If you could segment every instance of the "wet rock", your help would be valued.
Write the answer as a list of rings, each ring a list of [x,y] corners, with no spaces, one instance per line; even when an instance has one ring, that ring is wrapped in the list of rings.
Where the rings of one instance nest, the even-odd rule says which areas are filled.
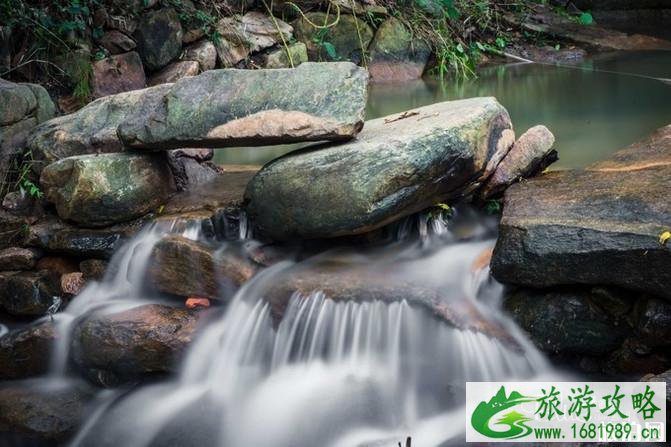
[[[16,247],[11,247],[9,248],[0,250],[0,271],[31,270],[36,264],[40,254],[38,251],[31,249]]]
[[[184,60],[198,62],[201,71],[205,71],[214,69],[216,65],[217,53],[216,48],[213,43],[208,40],[203,40],[187,47],[185,51]]]
[[[531,177],[557,159],[555,150],[552,155],[555,137],[544,125],[538,125],[531,128],[520,137],[496,168],[493,174],[485,184],[479,194],[484,199],[501,192],[514,182],[520,179]]]
[[[147,12],[142,14],[138,27],[134,36],[137,43],[137,48],[142,60],[149,70],[156,70],[163,67],[180,55],[182,46],[182,29],[179,18],[175,10],[168,8]]]
[[[162,101],[164,93],[169,89],[170,85],[161,85],[155,87],[108,96],[95,101],[73,114],[62,116],[48,121],[39,126],[32,131],[27,143],[36,161],[34,168],[38,173],[46,165],[60,159],[75,155],[114,152],[122,152],[124,148],[117,135],[117,126],[126,119],[133,121],[146,114]]]
[[[28,327],[14,330],[0,337],[0,380],[21,379],[44,374],[48,371],[51,347],[57,336],[55,328],[50,321],[43,321]]]
[[[636,325],[638,336],[638,341],[650,347],[667,346],[671,346],[671,303],[657,299],[647,299],[641,306],[639,313],[639,318]]]
[[[642,346],[635,337],[627,339],[619,349],[610,354],[602,365],[602,369],[607,372],[617,372],[621,374],[630,374],[661,373],[671,368],[671,357],[667,350],[651,350],[646,346]]]
[[[436,317],[453,327],[480,332],[515,346],[515,342],[496,322],[489,320],[475,307],[470,299],[450,293],[443,293],[439,288],[411,281],[396,274],[386,274],[367,265],[354,267],[346,262],[342,263],[337,259],[324,258],[303,264],[296,264],[273,278],[273,282],[264,293],[264,297],[269,301],[273,318],[276,322],[283,318],[291,298],[296,294],[302,299],[313,299],[313,292],[322,292],[327,299],[338,301],[348,301],[363,302],[377,300],[387,302],[395,302],[406,301],[412,305],[426,309]]]
[[[107,313],[95,314],[78,323],[74,331],[72,345],[72,354],[74,362],[82,369],[109,371],[122,380],[139,377],[146,374],[171,372],[176,370],[182,355],[193,339],[197,328],[200,313],[184,309],[179,309],[164,305],[150,304],[111,314]]]
[[[130,52],[128,53],[111,56],[93,63],[92,95],[95,99],[114,94],[145,88],[146,84],[146,80],[142,62],[137,52]]]
[[[149,274],[151,283],[160,291],[184,297],[194,296],[219,300],[232,296],[232,292],[253,276],[257,267],[246,255],[243,248],[232,244],[221,250],[216,250],[211,246],[179,236],[168,236],[155,245],[150,261]]]
[[[526,331],[537,346],[544,351],[555,354],[574,354],[603,355],[618,349],[631,331],[625,321],[613,320],[606,317],[601,309],[594,304],[589,290],[544,290],[518,289],[505,298],[504,307],[518,324]]]
[[[549,34],[564,39],[578,43],[609,50],[671,50],[671,42],[654,37],[637,34],[628,34],[615,30],[603,28],[595,24],[586,26],[558,14],[548,8],[537,5],[534,13],[524,15],[521,26],[527,30],[539,33]],[[507,21],[517,24],[519,17],[508,16]]]
[[[264,67],[269,69],[278,68],[288,68],[295,67],[303,63],[308,61],[307,48],[304,43],[300,42],[290,44],[286,48],[282,47],[267,54],[264,58]]]
[[[443,201],[457,199],[479,185],[479,179],[488,177],[487,167],[492,159],[500,159],[510,148],[500,144],[503,132],[511,128],[508,112],[493,98],[476,98],[465,100],[440,103],[396,115],[369,121],[357,139],[342,145],[313,146],[292,153],[268,163],[251,181],[246,191],[247,211],[259,233],[273,239],[333,237],[365,233]]]
[[[243,195],[248,182],[261,167],[255,166],[241,166],[237,171],[220,173],[210,182],[197,184],[184,191],[179,192],[168,201],[162,214],[164,219],[173,219],[178,216],[183,220],[191,216],[198,220],[202,220],[204,224],[212,227],[210,236],[229,234],[223,230],[230,226],[230,234],[235,235],[234,239],[238,240],[239,230],[239,221],[238,217],[243,199]]]
[[[492,262],[492,272],[499,281],[538,287],[566,284],[589,284],[612,285],[647,292],[667,298],[671,297],[670,280],[671,246],[660,243],[660,235],[669,228],[671,220],[671,203],[668,199],[668,192],[671,187],[671,125],[657,131],[650,137],[616,153],[611,159],[594,164],[581,171],[552,172],[512,186],[506,191],[503,215],[499,229],[499,237]]]
[[[75,227],[55,218],[48,218],[27,227],[23,241],[25,246],[43,249],[52,253],[72,256],[78,258],[94,258],[109,259],[121,245],[140,230],[144,222],[140,220],[130,222],[101,229],[90,229]],[[77,271],[76,267],[72,271]]]
[[[196,76],[199,72],[200,67],[198,61],[179,61],[170,64],[152,76],[149,82],[150,86],[167,83],[173,83],[185,77]]]
[[[83,275],[84,280],[94,280],[98,281],[102,280],[104,276],[108,266],[108,262],[98,259],[88,259],[80,262],[79,267]]]
[[[373,30],[365,21],[348,14],[341,14],[336,25],[323,29],[315,28],[310,22],[321,25],[333,24],[336,18],[335,14],[328,15],[323,12],[310,12],[293,22],[296,39],[306,45],[310,61],[323,61],[346,60],[358,64],[362,62],[362,56],[366,51],[373,37]]]
[[[61,276],[60,282],[62,293],[67,295],[74,296],[78,295],[82,291],[86,284],[86,282],[81,272],[71,272],[73,273],[68,273]]]
[[[59,216],[63,219],[75,222],[83,226],[94,227],[105,226],[134,219],[147,213],[164,203],[174,191],[173,179],[165,159],[157,156],[121,154],[78,155],[61,160],[50,165],[42,171],[40,182],[45,192],[45,198],[56,205]]]
[[[36,268],[36,270],[47,270],[57,274],[60,276],[78,271],[78,266],[77,262],[70,258],[55,256],[45,256],[38,261]]]
[[[377,30],[369,48],[370,60],[368,67],[372,81],[407,81],[421,78],[431,53],[430,47],[424,42],[414,37],[401,21],[391,16],[381,24]]]
[[[16,439],[20,439],[16,445],[48,445],[52,442],[63,442],[73,435],[81,424],[90,413],[87,413],[87,404],[92,399],[93,395],[89,389],[80,385],[63,387],[59,386],[50,388],[40,387],[38,383],[28,381],[24,382],[8,382],[0,385],[0,432],[6,436],[10,434]]]
[[[133,50],[137,47],[135,41],[120,31],[114,30],[104,32],[103,36],[99,40],[100,45],[114,55],[128,52]]]
[[[287,41],[291,38],[293,29],[290,25],[278,19],[273,19],[262,13],[253,11],[241,16],[225,17],[220,20],[217,26],[217,30],[221,37],[214,43],[222,67],[232,67],[247,58],[250,54],[275,45],[283,39]]]
[[[200,163],[195,159],[188,157],[176,157],[169,153],[168,160],[178,192],[196,188],[200,185],[210,184],[219,174],[216,166],[210,163]]]
[[[61,294],[58,275],[48,271],[38,272],[0,272],[0,304],[9,314],[23,316],[43,316]]]
[[[212,70],[195,77],[183,79],[172,86],[161,103],[142,118],[136,116],[121,123],[118,130],[119,136],[129,147],[160,150],[182,147],[223,147],[241,145],[261,145],[305,141],[350,139],[361,129],[366,98],[367,72],[349,63],[318,64],[306,63],[295,69],[271,70]]]

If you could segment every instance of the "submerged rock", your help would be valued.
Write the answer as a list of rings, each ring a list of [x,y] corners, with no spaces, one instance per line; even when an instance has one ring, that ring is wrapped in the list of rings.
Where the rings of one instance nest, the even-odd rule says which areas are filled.
[[[271,286],[263,294],[270,304],[274,320],[278,321],[283,318],[291,298],[296,294],[302,299],[314,299],[314,292],[322,292],[327,299],[338,301],[350,301],[361,302],[378,300],[385,302],[395,302],[406,301],[411,305],[426,309],[437,318],[451,326],[465,330],[473,330],[498,339],[514,346],[516,343],[496,321],[488,319],[462,292],[452,290],[448,292],[428,284],[421,284],[403,277],[397,272],[393,274],[385,274],[384,269],[376,271],[375,264],[357,266],[335,259],[326,258],[303,264],[297,264],[274,278]]]
[[[232,296],[232,292],[253,276],[258,267],[246,256],[242,247],[227,246],[224,250],[216,250],[211,246],[179,236],[169,236],[164,238],[155,245],[150,259],[149,270],[150,281],[160,291],[184,297],[195,296],[220,300]]]
[[[116,378],[123,380],[137,378],[143,375],[175,371],[182,355],[194,338],[201,313],[157,304],[147,304],[123,312],[95,314],[78,323],[74,330],[72,345],[72,354],[74,362],[82,369],[102,371],[113,374]]]
[[[501,192],[514,182],[524,178],[530,177],[556,160],[556,152],[552,149],[555,139],[553,134],[544,125],[537,125],[528,130],[516,141],[508,153],[499,164],[492,175],[485,184],[478,195],[484,199]]]
[[[616,153],[611,159],[594,164],[581,171],[553,172],[512,186],[506,191],[503,215],[499,229],[499,236],[492,262],[492,272],[497,279],[503,282],[539,287],[567,284],[594,284],[613,285],[652,293],[662,297],[671,298],[671,244],[661,241],[660,236],[671,227],[671,202],[668,196],[671,189],[671,126],[665,126],[648,138]]]
[[[256,228],[261,234],[273,239],[337,237],[367,232],[446,200],[455,200],[477,187],[509,149],[513,139],[506,136],[512,126],[507,111],[493,98],[474,98],[431,105],[400,114],[368,121],[363,132],[353,141],[345,144],[312,146],[286,155],[269,163],[252,179],[246,191],[247,211]]]
[[[34,325],[12,331],[0,337],[0,380],[18,379],[41,375],[48,372],[51,347],[57,336],[56,330],[50,321],[43,321]]]
[[[9,313],[13,315],[40,316],[45,315],[47,311],[61,295],[59,274],[45,270],[38,272],[0,272],[0,305]]]
[[[51,164],[42,171],[40,182],[44,190],[46,199],[55,204],[59,215],[62,219],[75,222],[81,225],[92,227],[105,226],[134,219],[143,215],[163,204],[175,190],[173,179],[165,158],[156,156],[121,154],[103,154],[101,155],[85,155],[70,157]]]
[[[394,17],[390,17],[379,26],[369,48],[370,60],[368,67],[372,81],[407,81],[421,78],[432,50],[425,42],[415,38],[400,20]]]
[[[118,131],[120,137],[129,147],[159,150],[182,147],[217,147],[273,144],[306,141],[350,139],[360,131],[363,121],[367,92],[367,71],[349,63],[315,64],[305,63],[294,69],[264,70],[212,70],[195,77],[180,80],[167,91],[164,99],[142,117],[134,115],[120,124]]]
[[[127,92],[98,99],[76,112],[47,121],[33,130],[27,142],[28,146],[36,162],[34,169],[39,172],[44,166],[60,159],[75,155],[114,152],[122,152],[124,148],[117,135],[117,127],[123,120],[138,120],[159,104],[163,100],[163,96],[170,86],[166,84],[146,89]]]
[[[87,387],[76,384],[66,386],[40,387],[38,383],[31,381],[24,382],[6,382],[0,385],[0,432],[5,437],[12,436],[16,441],[16,445],[48,445],[54,442],[63,442],[72,435],[89,414],[86,410],[88,402],[92,399],[93,393]]]

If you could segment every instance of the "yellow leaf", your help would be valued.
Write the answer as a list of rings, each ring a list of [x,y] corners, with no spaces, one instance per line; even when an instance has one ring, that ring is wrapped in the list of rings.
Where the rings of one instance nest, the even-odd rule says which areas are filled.
[[[659,235],[659,243],[664,246],[665,246],[668,240],[671,239],[671,231],[665,231]]]
[[[165,209],[165,205],[161,205],[158,210],[158,214],[162,214]]]

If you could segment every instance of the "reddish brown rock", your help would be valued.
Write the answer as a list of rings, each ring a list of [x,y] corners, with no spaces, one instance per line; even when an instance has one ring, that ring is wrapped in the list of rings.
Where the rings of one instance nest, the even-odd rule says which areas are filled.
[[[190,297],[194,296],[219,300],[230,297],[230,293],[252,277],[257,267],[245,254],[241,249],[232,246],[223,251],[217,251],[208,245],[179,236],[168,236],[155,245],[150,261],[149,274],[151,283],[159,290],[163,292],[185,297]]]
[[[85,286],[86,282],[81,272],[73,272],[61,276],[61,289],[63,293],[74,296],[78,295]]]
[[[199,63],[195,61],[178,61],[167,66],[150,78],[149,82],[149,86],[168,83],[173,83],[183,78],[191,76],[196,76],[199,72]]]
[[[84,280],[95,280],[97,281],[102,280],[109,264],[106,261],[97,259],[90,259],[80,262],[79,267],[80,270],[83,274]]]
[[[201,313],[157,304],[150,304],[111,314],[96,314],[88,317],[78,324],[73,335],[72,354],[74,360],[81,368],[108,371],[121,379],[138,377],[145,374],[171,372],[175,370],[183,353],[192,341],[196,331]]]
[[[93,67],[92,94],[94,98],[99,98],[110,95],[140,89],[146,87],[146,80],[141,60],[139,56],[135,51],[123,54],[109,57],[94,63]]]

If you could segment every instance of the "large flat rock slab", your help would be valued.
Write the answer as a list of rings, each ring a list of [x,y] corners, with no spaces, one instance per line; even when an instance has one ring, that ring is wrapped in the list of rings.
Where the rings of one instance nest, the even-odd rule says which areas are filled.
[[[349,62],[333,63],[305,63],[294,69],[250,70],[225,69],[208,71],[198,76],[182,79],[174,84],[153,110],[141,117],[134,117],[121,123],[117,132],[128,147],[160,150],[183,147],[225,147],[247,145],[263,145],[306,141],[339,140],[352,138],[362,128],[367,95],[368,74],[365,70]]]
[[[492,262],[492,272],[499,281],[538,287],[566,284],[610,284],[671,298],[671,244],[660,242],[660,235],[671,228],[671,126],[665,126],[647,139],[618,152],[610,159],[593,165],[582,171],[553,172],[513,186],[506,193],[499,237]]]
[[[513,143],[510,118],[507,112],[494,98],[488,97],[440,103],[391,116],[368,121],[362,133],[353,141],[339,145],[317,145],[293,152],[269,163],[252,179],[246,191],[247,211],[259,233],[276,240],[331,237],[359,234],[373,230],[445,200],[456,199],[476,186],[487,177]]]

